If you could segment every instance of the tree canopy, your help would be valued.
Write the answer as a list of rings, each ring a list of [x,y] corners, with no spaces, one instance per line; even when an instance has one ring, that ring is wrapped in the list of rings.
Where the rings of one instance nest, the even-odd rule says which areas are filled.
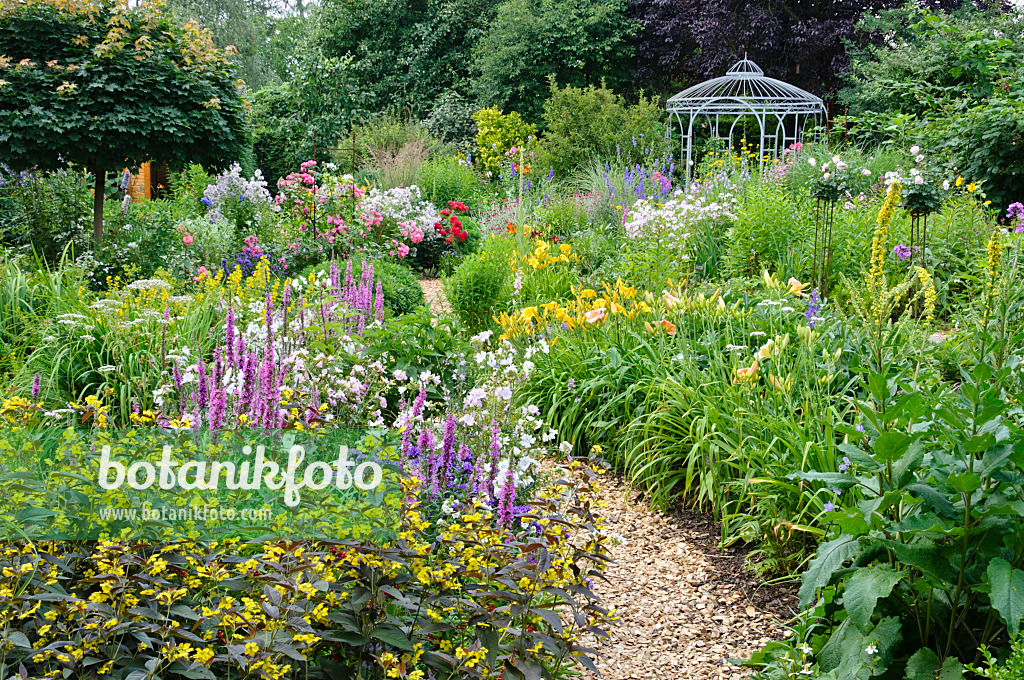
[[[370,94],[380,109],[391,106],[410,109],[416,115],[426,115],[439,94],[453,90],[467,95],[473,51],[495,13],[498,2],[494,0],[324,0],[318,11],[318,30],[314,43],[326,59],[351,57],[356,86]]]
[[[218,168],[242,156],[246,137],[244,83],[236,80],[226,52],[215,47],[209,33],[193,22],[180,25],[164,13],[160,4],[147,2],[133,9],[111,0],[30,0],[0,6],[0,156],[13,168],[55,169],[69,162],[85,166],[96,175],[94,240],[101,241],[103,186],[106,172],[152,160],[165,161],[174,168],[190,161]]]
[[[548,77],[553,75],[559,84],[576,87],[603,84],[614,89],[630,80],[633,64],[633,48],[630,42],[637,25],[627,17],[628,0],[507,0],[501,6],[476,51],[475,66],[478,74],[473,90],[482,103],[520,112],[530,121],[539,122],[543,111],[543,103],[549,92]]]
[[[746,53],[770,76],[784,80],[826,98],[831,98],[841,87],[850,63],[848,46],[879,39],[869,33],[859,32],[857,26],[863,16],[904,5],[906,0],[756,0],[752,2],[733,0],[631,0],[631,12],[642,28],[637,40],[638,78],[640,82],[659,88],[680,87],[723,75],[729,67]],[[921,4],[938,9],[957,8],[963,0],[926,0]]]

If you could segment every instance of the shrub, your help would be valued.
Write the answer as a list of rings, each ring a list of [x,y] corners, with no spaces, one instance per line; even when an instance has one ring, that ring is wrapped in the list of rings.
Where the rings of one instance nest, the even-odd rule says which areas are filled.
[[[627,165],[642,163],[650,156],[664,156],[666,151],[662,133],[664,110],[654,98],[645,98],[642,92],[636,105],[631,105],[606,87],[577,88],[569,86],[559,89],[553,77],[550,82],[550,97],[544,102],[544,119],[545,135],[541,141],[539,167],[551,166],[559,176],[567,175],[589,164],[592,159],[617,157]]]
[[[468,101],[457,92],[449,91],[440,96],[435,102],[430,114],[423,122],[423,126],[435,137],[446,143],[453,144],[459,147],[470,147],[477,134],[477,126],[472,114],[479,108]]]
[[[70,168],[51,173],[37,172],[7,173],[0,170],[0,240],[29,252],[34,251],[47,262],[54,263],[58,261],[65,246],[71,242],[87,243],[92,206],[87,179],[82,172]]]
[[[380,281],[384,297],[384,305],[396,316],[406,315],[425,303],[425,299],[417,277],[408,267],[391,260],[382,258],[373,260],[373,273],[376,281]],[[327,262],[306,267],[299,276],[306,279],[314,271],[319,277],[330,270],[331,263]],[[351,261],[353,265],[353,277],[357,279],[361,277],[363,265],[367,261],[359,257],[354,257]],[[344,271],[346,263],[341,263],[338,268]]]
[[[978,675],[989,680],[1024,680],[1024,634],[1017,634],[1011,641],[1010,654],[1001,665],[986,646],[982,648],[986,667],[971,669]]]
[[[449,156],[445,156],[429,161],[420,168],[416,176],[416,184],[420,189],[423,196],[437,206],[445,206],[450,201],[461,202],[474,209],[480,201],[482,191],[480,178],[472,168],[464,164],[462,160]]]
[[[496,106],[477,111],[473,117],[478,127],[476,138],[477,158],[483,169],[488,172],[497,173],[500,169],[506,153],[513,147],[524,147],[534,138],[536,131],[535,126],[523,120],[519,113],[513,111],[504,115]]]
[[[445,294],[454,315],[469,332],[477,332],[487,329],[492,325],[492,317],[509,295],[511,272],[508,262],[514,248],[513,242],[498,235],[490,235],[480,252],[466,257],[453,276],[444,281]]]

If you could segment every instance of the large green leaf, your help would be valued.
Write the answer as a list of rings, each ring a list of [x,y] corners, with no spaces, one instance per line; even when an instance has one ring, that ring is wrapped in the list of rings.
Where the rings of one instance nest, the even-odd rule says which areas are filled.
[[[866,629],[870,623],[871,617],[875,609],[878,599],[887,597],[891,592],[894,586],[903,578],[904,574],[896,571],[889,565],[876,565],[857,569],[854,573],[846,582],[843,602],[846,610],[853,623],[862,629]]]
[[[913,654],[908,661],[906,669],[906,680],[963,680],[965,669],[958,659],[952,656],[946,658],[944,662],[940,662],[939,658],[935,652],[928,648],[922,648]]]
[[[817,589],[828,584],[832,576],[846,561],[854,558],[861,550],[860,543],[853,537],[845,534],[820,546],[814,559],[812,559],[802,577],[802,583],[799,593],[802,606],[807,606],[813,601]]]
[[[1013,568],[1005,559],[996,557],[989,564],[987,573],[991,589],[990,597],[992,606],[998,611],[1006,624],[1010,634],[1017,634],[1021,628],[1020,624],[1024,616],[1024,571]]]

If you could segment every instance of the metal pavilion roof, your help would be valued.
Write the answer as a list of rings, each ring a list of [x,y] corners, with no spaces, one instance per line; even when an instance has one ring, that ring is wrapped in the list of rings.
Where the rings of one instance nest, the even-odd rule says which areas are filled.
[[[668,99],[666,106],[668,113],[694,113],[727,115],[766,111],[785,114],[825,112],[825,106],[822,99],[798,87],[765,76],[763,70],[750,59],[745,58],[738,62],[723,76],[709,80],[691,87]]]

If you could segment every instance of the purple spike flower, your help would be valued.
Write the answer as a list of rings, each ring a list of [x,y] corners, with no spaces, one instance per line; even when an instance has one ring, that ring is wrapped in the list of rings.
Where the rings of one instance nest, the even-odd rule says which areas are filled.
[[[501,432],[496,420],[492,419],[491,428],[491,438],[489,452],[490,472],[488,478],[488,488],[493,489],[495,477],[496,477],[498,464],[501,452],[501,447],[500,436]]]
[[[176,362],[173,365],[172,376],[179,402],[179,410],[184,410],[184,405],[183,382],[181,372]]]
[[[35,374],[33,379],[32,388],[32,398],[34,399],[39,396],[40,389],[40,385],[41,379],[39,374]]]
[[[449,414],[446,419],[445,428],[442,444],[442,450],[440,462],[440,469],[438,475],[438,480],[442,485],[447,486],[448,477],[453,458],[455,441],[456,420],[454,414]]]
[[[379,279],[377,282],[376,289],[374,307],[374,317],[376,321],[381,322],[383,321],[383,310],[384,296],[382,287],[382,283]]]
[[[412,418],[416,419],[420,417],[423,411],[427,396],[425,386],[421,386],[420,390],[414,401],[412,411]]]
[[[234,348],[235,332],[235,317],[233,307],[229,305],[226,316],[226,333],[225,337],[226,343],[226,357],[229,364],[238,367],[234,360],[235,346]]]
[[[511,522],[513,518],[513,508],[515,497],[515,490],[512,461],[510,460],[505,476],[500,495],[498,506],[498,517],[499,523],[503,526],[508,526]]]
[[[205,410],[209,402],[209,386],[205,364],[200,357],[196,364],[197,376],[197,390],[196,394],[197,400],[197,406],[200,414]]]

